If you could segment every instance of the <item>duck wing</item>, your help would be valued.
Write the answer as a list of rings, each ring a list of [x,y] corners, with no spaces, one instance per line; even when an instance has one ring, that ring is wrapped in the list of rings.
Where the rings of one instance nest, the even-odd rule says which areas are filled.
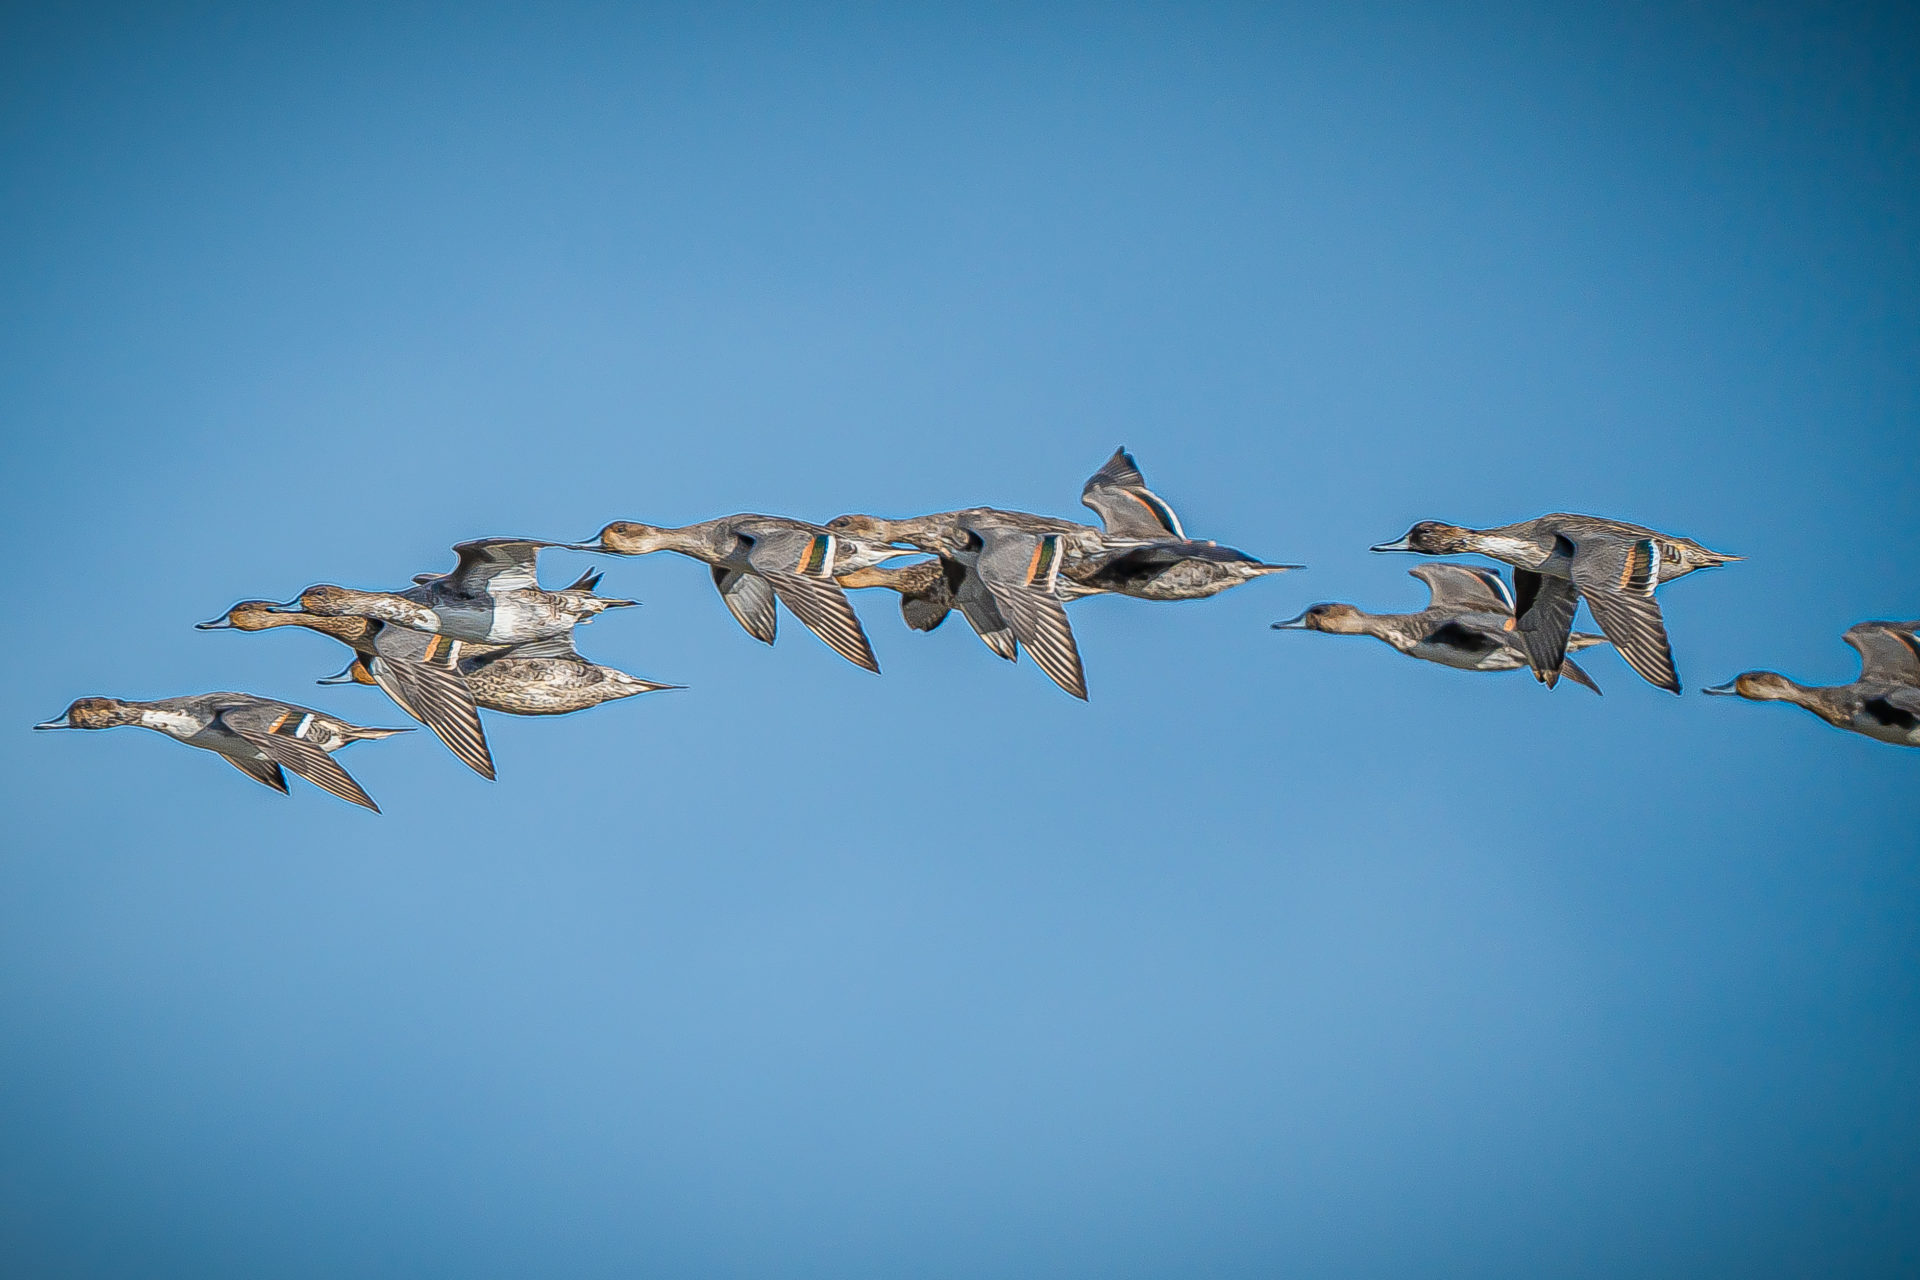
[[[453,549],[459,556],[457,567],[436,584],[454,594],[468,596],[495,595],[517,590],[537,589],[537,556],[540,549],[561,544],[532,540],[508,538],[486,538],[456,544]]]
[[[1166,502],[1148,488],[1132,456],[1122,446],[1083,486],[1081,502],[1098,514],[1107,533],[1116,537],[1141,538],[1186,537],[1177,516]]]
[[[220,753],[220,757],[250,777],[284,794],[289,794],[289,789],[280,766],[270,759],[257,759],[233,756]]]
[[[976,563],[976,575],[1018,641],[1025,646],[1041,669],[1061,688],[1084,701],[1087,697],[1083,668],[1064,605],[1054,592],[1062,553],[1061,535],[988,527],[972,531],[983,541]]]
[[[1563,671],[1573,617],[1578,607],[1580,596],[1573,583],[1566,579],[1541,575],[1525,569],[1515,568],[1515,633],[1537,679],[1552,688]]]
[[[1912,632],[1889,623],[1865,622],[1848,628],[1842,639],[1861,655],[1860,681],[1884,680],[1909,685],[1920,685],[1920,640]]]
[[[280,704],[265,703],[224,708],[216,716],[223,726],[264,753],[273,764],[282,766],[335,795],[378,813],[380,809],[350,775],[327,752],[302,737],[313,720],[313,713]]]
[[[1429,608],[1464,609],[1477,612],[1492,612],[1514,615],[1515,603],[1499,571],[1477,566],[1449,563],[1432,563],[1416,566],[1408,573],[1425,583],[1430,593]]]
[[[366,665],[375,682],[407,713],[428,727],[464,764],[491,781],[497,774],[475,703],[458,666],[467,648],[461,641],[386,625],[373,637],[374,659]]]
[[[750,635],[764,643],[773,644],[777,629],[776,598],[771,584],[765,579],[742,569],[716,565],[711,568],[714,584],[734,617]]]
[[[832,576],[836,540],[832,534],[798,529],[755,530],[745,556],[752,571],[767,582],[778,599],[813,632],[850,662],[876,673],[880,670],[860,621],[839,583]]]
[[[1563,660],[1561,674],[1574,682],[1587,688],[1597,695],[1603,695],[1603,691],[1584,668],[1570,656]]]
[[[904,621],[914,630],[931,631],[942,624],[956,603],[960,588],[967,575],[966,566],[954,561],[937,559],[903,571],[903,580],[909,589],[902,591],[900,607]]]
[[[1657,538],[1631,539],[1600,538],[1583,540],[1575,546],[1570,569],[1572,582],[1586,600],[1603,633],[1629,664],[1649,682],[1678,694],[1681,690],[1661,612],[1652,592],[1660,579],[1660,552]]]

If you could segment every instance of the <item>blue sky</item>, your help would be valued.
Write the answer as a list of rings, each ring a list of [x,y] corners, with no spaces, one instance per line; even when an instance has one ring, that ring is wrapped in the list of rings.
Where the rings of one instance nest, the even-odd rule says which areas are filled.
[[[1920,614],[1920,142],[1912,16],[1887,10],[1222,6],[791,10],[505,7],[8,13],[0,51],[0,285],[14,320],[0,355],[15,660],[0,693],[7,832],[0,918],[0,1259],[31,1276],[1567,1275],[1888,1275],[1920,1266],[1918,754],[1835,732],[1796,710],[1700,698],[1698,688],[1762,666],[1814,683],[1852,679],[1851,621]],[[387,811],[379,819],[300,784],[284,798],[148,733],[29,734],[74,697],[247,689],[386,725],[406,722],[374,690],[314,688],[342,659],[320,636],[195,633],[235,599],[402,582],[481,534],[582,538],[615,517],[674,524],[739,510],[900,515],[985,503],[1073,516],[1081,479],[1123,441],[1194,533],[1311,568],[1190,606],[1099,599],[1073,607],[1093,700],[1083,706],[951,627],[908,634],[888,597],[858,596],[885,675],[858,672],[788,620],[772,650],[738,630],[698,564],[668,556],[607,563],[606,590],[644,600],[580,633],[587,655],[688,688],[554,720],[488,720],[501,781],[485,784],[422,733],[342,757]],[[1413,609],[1412,559],[1366,553],[1419,518],[1497,524],[1560,508],[1622,516],[1749,557],[1662,591],[1686,696],[1652,690],[1604,650],[1588,656],[1606,697],[1412,663],[1371,642],[1267,630],[1317,599]],[[564,583],[592,560],[555,552],[545,576]]]

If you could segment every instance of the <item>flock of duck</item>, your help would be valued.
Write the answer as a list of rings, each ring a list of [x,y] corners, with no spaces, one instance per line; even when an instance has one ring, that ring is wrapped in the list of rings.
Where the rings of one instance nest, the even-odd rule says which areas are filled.
[[[1175,511],[1147,486],[1132,456],[1122,447],[1084,484],[1082,498],[1100,526],[987,507],[898,519],[849,514],[819,525],[784,517],[740,513],[678,528],[615,521],[586,544],[497,537],[456,544],[457,566],[390,593],[316,584],[286,603],[247,599],[199,628],[256,631],[296,625],[336,638],[354,653],[347,669],[318,683],[374,684],[481,776],[496,776],[479,709],[517,715],[559,715],[668,687],[583,658],[574,647],[575,626],[634,601],[597,595],[601,573],[589,572],[561,591],[541,588],[536,571],[539,550],[552,547],[629,556],[669,550],[706,563],[724,603],[748,634],[773,644],[780,604],[847,660],[876,673],[880,669],[846,589],[877,588],[896,592],[908,627],[930,632],[956,609],[992,652],[1012,662],[1024,647],[1045,674],[1073,697],[1087,698],[1085,675],[1064,605],[1098,593],[1164,601],[1206,598],[1254,578],[1295,568],[1187,535]],[[1428,587],[1428,607],[1412,614],[1371,614],[1345,603],[1319,603],[1274,629],[1372,636],[1413,657],[1471,671],[1529,670],[1549,688],[1563,677],[1600,692],[1570,653],[1609,642],[1646,681],[1676,693],[1681,689],[1654,588],[1686,574],[1739,560],[1688,540],[1617,520],[1557,513],[1499,528],[1473,529],[1427,521],[1372,551],[1485,556],[1513,568],[1512,590],[1496,570],[1458,563],[1424,564],[1409,571]],[[379,807],[331,756],[346,744],[407,731],[359,726],[313,709],[250,694],[220,692],[143,702],[86,697],[35,729],[145,727],[215,753],[257,781],[286,793],[285,769],[376,813]],[[1920,745],[1920,621],[1858,623],[1843,638],[1861,654],[1861,676],[1847,686],[1805,687],[1773,672],[1751,671],[1705,693],[1794,702],[1840,728],[1899,745]],[[1583,599],[1603,634],[1576,633],[1570,626]],[[901,567],[887,563],[906,556],[930,557]]]

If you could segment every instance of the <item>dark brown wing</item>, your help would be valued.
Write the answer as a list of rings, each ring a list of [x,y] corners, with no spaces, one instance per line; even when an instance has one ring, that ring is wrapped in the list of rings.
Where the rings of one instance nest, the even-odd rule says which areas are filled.
[[[1551,687],[1555,685],[1563,671],[1572,621],[1579,604],[1579,593],[1571,582],[1515,568],[1516,635],[1537,679]]]
[[[1589,674],[1572,657],[1566,657],[1563,661],[1560,673],[1570,680],[1589,689],[1597,695],[1602,695],[1602,690]]]
[[[1577,546],[1571,564],[1572,579],[1607,638],[1633,668],[1649,682],[1678,694],[1681,690],[1664,624],[1653,590],[1660,577],[1660,553],[1657,539],[1588,539]]]
[[[273,762],[340,797],[379,813],[379,808],[366,793],[327,752],[297,736],[303,713],[289,711],[275,715],[271,706],[223,710],[218,716],[224,726],[259,749]]]

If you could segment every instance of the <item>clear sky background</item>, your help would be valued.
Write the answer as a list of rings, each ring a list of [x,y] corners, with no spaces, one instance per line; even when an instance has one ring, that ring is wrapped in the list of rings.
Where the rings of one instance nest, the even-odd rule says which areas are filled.
[[[1920,756],[1836,731],[1793,709],[1700,698],[1698,688],[1762,666],[1814,683],[1853,679],[1850,622],[1920,614],[1920,51],[1910,10],[1610,5],[845,9],[498,6],[8,10],[0,31],[0,396],[13,658],[0,691],[0,1272],[25,1277],[1896,1275],[1920,1268]],[[1311,568],[1193,605],[1099,599],[1073,607],[1092,703],[995,659],[960,626],[909,634],[888,595],[857,596],[886,674],[859,672],[790,621],[769,650],[732,623],[701,566],[672,556],[606,562],[606,590],[645,600],[581,632],[587,655],[689,688],[555,720],[488,719],[501,780],[484,783],[423,732],[342,756],[387,811],[377,818],[298,782],[285,798],[155,734],[30,734],[75,697],[254,690],[384,725],[408,723],[376,690],[314,688],[344,657],[321,636],[195,633],[231,602],[326,582],[394,586],[481,534],[581,539],[615,517],[674,524],[741,510],[898,515],[987,503],[1075,517],[1081,480],[1122,442],[1196,534]],[[1414,609],[1413,558],[1368,555],[1418,518],[1498,524],[1561,508],[1627,517],[1749,558],[1662,591],[1686,696],[1653,690],[1604,649],[1587,661],[1607,696],[1413,663],[1370,641],[1269,631],[1314,600]],[[558,585],[594,561],[560,551],[543,568]]]

